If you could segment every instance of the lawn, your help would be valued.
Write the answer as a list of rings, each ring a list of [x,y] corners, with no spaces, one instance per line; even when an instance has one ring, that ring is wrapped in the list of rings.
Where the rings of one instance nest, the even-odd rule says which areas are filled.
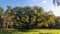
[[[60,34],[60,30],[58,29],[33,29],[35,30],[30,30],[27,32],[23,32],[23,34]]]
[[[60,30],[58,29],[32,29],[34,30],[30,30],[23,32],[19,31],[15,31],[7,30],[0,30],[0,34],[60,34]]]

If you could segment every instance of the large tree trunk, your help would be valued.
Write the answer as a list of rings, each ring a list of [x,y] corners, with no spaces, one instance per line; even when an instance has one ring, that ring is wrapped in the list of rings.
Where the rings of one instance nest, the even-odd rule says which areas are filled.
[[[29,29],[31,29],[32,17],[30,13],[29,16],[29,24],[28,22]]]
[[[37,28],[38,24],[38,16],[36,16],[36,19],[33,27],[36,28]]]
[[[38,16],[36,16],[35,26],[36,25],[38,24]]]

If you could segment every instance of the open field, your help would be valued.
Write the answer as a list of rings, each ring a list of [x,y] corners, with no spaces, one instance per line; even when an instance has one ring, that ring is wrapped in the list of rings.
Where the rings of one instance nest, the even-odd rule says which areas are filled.
[[[60,34],[60,30],[58,29],[32,29],[34,30],[29,30],[25,32],[16,31],[6,30],[0,30],[0,34]]]

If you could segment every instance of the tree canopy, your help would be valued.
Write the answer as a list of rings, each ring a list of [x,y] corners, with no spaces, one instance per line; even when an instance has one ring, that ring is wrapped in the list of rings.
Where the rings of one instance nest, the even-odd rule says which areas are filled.
[[[1,9],[0,7],[0,11],[2,11],[0,14],[4,14],[3,15],[3,16],[0,17],[1,19],[0,20],[2,19],[2,21],[1,20],[0,22],[2,22],[3,25],[4,24],[2,27],[7,29],[8,28],[12,28],[22,30],[31,29],[35,28],[39,28],[44,27],[42,28],[46,27],[48,28],[53,26],[49,26],[51,25],[55,26],[56,22],[55,21],[55,16],[53,12],[54,11],[47,11],[49,12],[45,11],[44,11],[43,7],[36,6],[32,7],[28,6],[22,7],[16,7],[12,8],[11,6],[7,6],[8,9],[3,13],[2,13],[3,11],[2,7]],[[2,18],[2,17],[3,17],[4,18]]]

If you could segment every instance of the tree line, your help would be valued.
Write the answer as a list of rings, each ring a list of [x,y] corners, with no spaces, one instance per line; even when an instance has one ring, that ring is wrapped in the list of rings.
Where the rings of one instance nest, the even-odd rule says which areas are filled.
[[[0,7],[0,28],[8,29],[7,28],[14,28],[14,29],[18,29],[18,30],[39,29],[39,28],[56,28],[57,27],[57,24],[59,24],[59,21],[56,20],[57,19],[57,17],[55,17],[55,15],[54,15],[53,11],[44,11],[44,9],[42,7],[39,7],[39,6],[30,7],[30,6],[24,6],[24,7],[14,7],[13,9],[11,6],[7,6],[7,8],[5,12],[2,7]],[[57,23],[58,22],[58,23]]]

